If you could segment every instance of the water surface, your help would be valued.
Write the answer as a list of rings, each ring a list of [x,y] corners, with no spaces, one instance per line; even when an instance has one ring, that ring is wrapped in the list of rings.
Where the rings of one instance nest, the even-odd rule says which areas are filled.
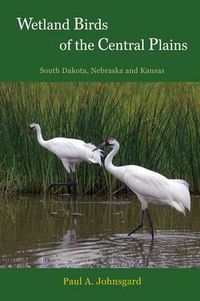
[[[98,267],[102,268],[129,267],[200,267],[200,199],[195,197],[192,201],[192,209],[185,216],[167,206],[150,206],[155,229],[155,239],[152,243],[146,219],[144,229],[129,237],[127,234],[137,223],[141,214],[139,201],[132,196],[128,197],[121,196],[108,201],[108,196],[79,198],[76,204],[72,203],[69,196],[61,195],[56,197],[32,196],[14,197],[4,194],[0,198],[0,268],[30,267],[43,268],[49,267],[54,268],[87,268]]]

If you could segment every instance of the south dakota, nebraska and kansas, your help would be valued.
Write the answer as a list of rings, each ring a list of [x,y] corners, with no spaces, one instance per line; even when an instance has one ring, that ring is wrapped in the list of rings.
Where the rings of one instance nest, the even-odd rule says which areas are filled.
[[[72,67],[74,66],[68,67],[58,67],[48,68],[43,66],[39,68],[39,73],[45,75],[59,74],[68,75],[73,75],[73,74],[77,75],[81,74],[86,75],[92,74],[90,75],[101,74],[103,75],[108,74],[116,74],[114,75],[121,74],[128,74],[132,75],[143,74],[165,74],[165,69],[163,68],[151,68],[143,67],[125,68],[115,67],[111,68],[99,67],[91,67],[90,69],[82,68],[83,67],[78,68]]]

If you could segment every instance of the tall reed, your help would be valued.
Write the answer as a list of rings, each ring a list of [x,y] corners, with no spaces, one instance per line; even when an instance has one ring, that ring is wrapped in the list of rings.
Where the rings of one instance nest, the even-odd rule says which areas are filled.
[[[160,172],[169,177],[178,178],[183,178],[189,182],[191,190],[196,193],[200,192],[200,87],[199,83],[138,83],[0,83],[0,188],[10,191],[41,192],[48,183],[67,181],[67,175],[61,163],[54,155],[44,150],[37,142],[35,135],[28,137],[27,127],[32,121],[40,124],[45,139],[61,136],[78,138],[98,145],[105,136],[112,136],[119,140],[121,147],[119,152],[115,159],[115,164],[137,164]],[[113,192],[123,185],[97,165],[82,163],[77,171],[78,179],[79,193]]]

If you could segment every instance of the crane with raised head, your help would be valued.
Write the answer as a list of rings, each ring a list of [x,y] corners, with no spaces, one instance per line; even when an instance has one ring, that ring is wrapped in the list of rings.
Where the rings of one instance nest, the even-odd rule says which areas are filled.
[[[116,166],[111,162],[119,150],[120,146],[119,142],[113,138],[106,138],[102,144],[97,147],[94,151],[107,147],[112,149],[110,153],[106,156],[104,164],[107,171],[123,182],[135,193],[139,200],[141,204],[142,212],[141,218],[139,224],[127,235],[130,235],[138,230],[143,227],[144,218],[144,214],[146,213],[151,231],[152,239],[154,238],[153,222],[148,208],[148,204],[150,203],[168,205],[175,208],[178,211],[185,214],[185,208],[190,210],[191,202],[188,183],[184,180],[178,179],[170,179],[154,171],[145,168],[140,166],[134,165]]]
[[[42,136],[41,129],[40,125],[36,123],[31,123],[29,126],[29,131],[31,132],[35,130],[37,134],[37,139],[40,145],[46,149],[53,153],[61,160],[64,167],[70,176],[70,184],[73,188],[72,190],[72,194],[74,201],[76,198],[76,192],[77,188],[76,175],[76,166],[82,162],[97,163],[101,166],[101,151],[93,152],[96,146],[90,143],[86,143],[82,140],[69,138],[59,137],[53,138],[49,140],[44,140]],[[51,187],[55,185],[64,185],[62,184],[50,184],[49,186]]]

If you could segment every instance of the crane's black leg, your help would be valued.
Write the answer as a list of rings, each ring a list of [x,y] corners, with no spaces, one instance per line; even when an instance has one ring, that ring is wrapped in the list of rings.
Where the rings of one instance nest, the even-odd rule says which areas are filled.
[[[133,233],[137,231],[138,230],[143,227],[144,214],[145,210],[142,210],[142,214],[140,222],[137,227],[132,230],[128,235],[129,236]]]
[[[71,166],[70,168],[70,177],[71,181],[70,182],[71,186],[72,196],[73,201],[76,201],[77,191],[77,184],[76,177],[76,173],[72,171]]]
[[[154,240],[154,234],[153,227],[153,223],[148,209],[146,209],[147,217],[148,217],[149,225],[151,230],[152,240]]]
[[[52,183],[50,184],[45,188],[44,192],[45,192],[53,187],[60,186],[68,186],[72,184],[62,183]]]

